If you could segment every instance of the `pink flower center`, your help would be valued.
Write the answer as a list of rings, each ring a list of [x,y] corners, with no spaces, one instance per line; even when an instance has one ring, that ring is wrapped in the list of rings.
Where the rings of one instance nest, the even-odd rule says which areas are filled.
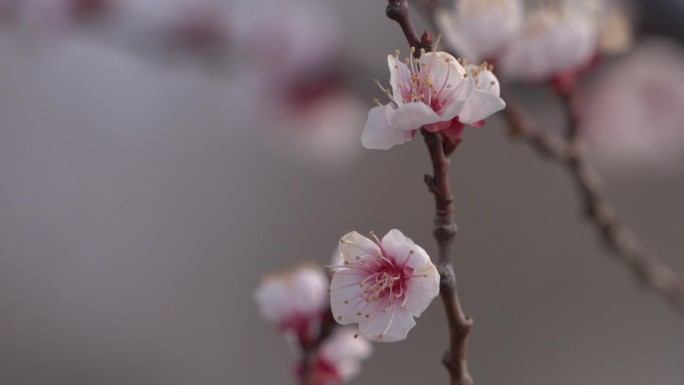
[[[397,87],[399,91],[400,95],[393,95],[390,90],[380,85],[379,81],[375,81],[378,85],[389,98],[395,107],[398,107],[399,103],[404,104],[412,102],[421,102],[427,105],[439,115],[443,113],[447,105],[453,102],[453,97],[464,83],[460,81],[457,87],[452,87],[451,82],[454,76],[465,77],[459,73],[450,73],[450,67],[447,67],[447,72],[439,85],[434,83],[431,75],[433,67],[434,60],[444,60],[431,53],[428,61],[414,59],[412,54],[403,63],[409,71],[399,71],[399,77]],[[395,54],[398,61],[398,50]],[[400,67],[395,67],[398,71]]]
[[[371,267],[371,272],[360,284],[361,289],[363,289],[361,296],[366,302],[381,301],[386,302],[389,306],[393,305],[395,300],[399,298],[406,298],[407,280],[412,277],[413,269],[404,264],[400,265],[396,263],[394,257],[388,258],[381,256],[375,261],[379,264]]]

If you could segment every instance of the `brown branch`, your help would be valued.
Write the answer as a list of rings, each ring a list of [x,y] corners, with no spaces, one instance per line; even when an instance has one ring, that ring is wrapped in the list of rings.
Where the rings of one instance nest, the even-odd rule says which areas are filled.
[[[454,218],[453,207],[453,198],[449,183],[449,156],[455,149],[458,143],[443,139],[442,134],[429,132],[423,129],[421,131],[432,162],[433,175],[425,175],[424,181],[435,198],[436,213],[433,234],[436,240],[438,248],[438,255],[437,268],[440,275],[440,294],[446,313],[450,336],[449,349],[443,358],[443,362],[449,372],[451,385],[473,385],[473,380],[469,373],[467,365],[467,339],[474,321],[464,313],[458,295],[455,275],[450,256],[453,241],[457,233],[457,226]],[[414,55],[419,58],[421,49],[427,51],[432,51],[432,40],[430,34],[426,32],[419,39],[410,21],[407,0],[389,0],[386,12],[388,17],[400,25],[410,47],[416,48]]]
[[[338,325],[333,316],[330,307],[323,315],[316,339],[312,340],[305,338],[298,341],[301,349],[302,349],[300,361],[301,368],[300,377],[300,385],[316,385],[319,380],[316,375],[316,371],[319,358],[318,354],[321,346],[327,339]]]
[[[410,47],[415,48],[414,55],[417,59],[420,55],[421,42],[408,16],[409,15],[408,4],[407,0],[389,0],[386,9],[386,14],[388,18],[398,23],[401,28]]]
[[[454,218],[453,207],[453,198],[449,184],[449,160],[441,134],[421,130],[427,148],[432,162],[433,176],[425,175],[425,182],[435,199],[435,205],[436,213],[433,233],[438,245],[438,257],[437,266],[440,276],[440,294],[446,313],[450,335],[450,348],[444,357],[443,362],[450,374],[450,384],[455,385],[473,385],[473,380],[469,373],[467,365],[467,339],[474,321],[464,313],[459,300],[456,283],[456,279],[451,260],[451,250],[454,239],[457,233],[457,226]]]
[[[300,381],[301,385],[316,385],[315,370],[318,358],[317,355],[317,349],[306,349],[302,351],[301,363],[301,367],[302,373]]]
[[[586,217],[596,228],[604,243],[618,261],[630,269],[635,278],[645,286],[669,301],[674,308],[684,315],[684,281],[670,268],[662,263],[618,219],[614,209],[602,190],[599,175],[588,162],[578,142],[578,128],[579,122],[570,105],[570,95],[561,95],[567,120],[566,140],[540,129],[507,99],[508,106],[503,112],[512,134],[525,140],[544,157],[564,165],[568,170],[580,193]]]

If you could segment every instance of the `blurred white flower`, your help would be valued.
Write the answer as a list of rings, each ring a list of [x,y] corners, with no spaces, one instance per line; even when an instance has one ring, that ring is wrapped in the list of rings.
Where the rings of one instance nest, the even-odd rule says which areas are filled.
[[[358,138],[365,118],[366,110],[358,99],[345,85],[344,64],[340,61],[341,51],[341,38],[336,15],[329,3],[312,0],[285,0],[276,2],[264,0],[238,2],[231,10],[233,14],[230,23],[230,38],[240,55],[236,55],[235,71],[247,86],[243,87],[246,93],[251,93],[254,110],[248,113],[257,116],[252,127],[261,128],[259,134],[274,150],[298,161],[326,169],[347,164],[359,154]]]
[[[596,53],[598,37],[597,29],[593,15],[587,7],[580,6],[576,3],[564,2],[560,4],[550,4],[537,7],[527,14],[521,32],[516,40],[511,44],[499,63],[501,74],[509,78],[527,81],[544,81],[565,76],[570,73],[575,72],[589,64]]]
[[[677,165],[684,159],[684,51],[680,45],[664,40],[650,40],[639,43],[633,52],[603,70],[594,82],[585,89],[581,89],[575,99],[581,121],[581,133],[594,152],[597,159],[614,171],[628,173],[644,168],[654,168],[667,169]]]
[[[479,72],[469,74],[463,66],[450,54],[443,52],[425,53],[417,60],[411,56],[402,63],[397,54],[388,56],[388,63],[390,71],[390,89],[385,89],[377,80],[376,82],[390,100],[389,104],[376,106],[370,110],[362,135],[362,142],[365,147],[371,149],[387,149],[410,140],[421,127],[432,132],[441,132],[448,136],[458,137],[462,131],[464,122],[458,118],[468,98],[473,92],[475,86],[472,77],[478,75]],[[465,117],[469,124],[474,117],[484,118],[504,108],[505,104],[496,91],[479,93],[479,103],[473,102]]]
[[[254,295],[262,316],[279,327],[284,333],[295,336],[301,345],[307,345],[318,340],[322,318],[328,310],[328,296],[327,291],[329,283],[326,275],[320,267],[313,265],[303,265],[293,270],[277,274],[266,276]]]
[[[456,49],[458,54],[472,61],[479,62],[485,60],[494,61],[501,55],[506,47],[517,35],[522,24],[523,14],[523,5],[522,0],[460,0],[455,2],[452,9],[446,10],[437,10],[436,15],[436,22],[446,41]]]
[[[343,264],[332,268],[333,274],[330,297],[333,315],[336,321],[343,325],[358,323],[360,334],[373,341],[393,342],[405,339],[409,330],[415,326],[414,317],[420,316],[434,298],[438,295],[440,278],[436,268],[425,251],[397,229],[389,231],[381,240],[376,239],[377,244],[356,232],[350,232],[341,238],[339,248],[344,260]]]
[[[285,152],[288,156],[306,163],[318,165],[327,168],[346,164],[357,157],[361,149],[358,142],[366,111],[364,106],[356,96],[338,87],[334,86],[311,97],[293,95],[290,99],[279,102],[273,99],[271,107],[271,116],[272,124],[266,124],[266,141],[271,143],[275,150]]]
[[[318,354],[316,366],[313,375],[313,385],[328,385],[339,384],[347,381],[358,375],[361,369],[360,365],[360,361],[368,358],[372,353],[372,345],[364,338],[357,335],[353,329],[347,328],[336,328],[328,338],[323,342]]]
[[[336,16],[330,3],[311,0],[252,0],[248,1],[239,1],[231,7],[230,34],[233,42],[246,60],[245,64],[251,68],[257,67],[263,70],[262,76],[269,82],[289,81],[290,76],[316,72],[323,66],[337,60],[340,52],[340,33]]]

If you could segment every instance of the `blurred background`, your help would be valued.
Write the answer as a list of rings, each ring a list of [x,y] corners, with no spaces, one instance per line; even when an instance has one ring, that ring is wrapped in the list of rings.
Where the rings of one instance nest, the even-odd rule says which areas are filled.
[[[397,227],[431,253],[436,252],[431,234],[433,203],[421,180],[431,165],[420,140],[386,151],[363,150],[359,138],[372,98],[380,96],[371,79],[388,79],[385,55],[406,45],[398,27],[384,17],[384,2],[291,0],[269,1],[0,0],[0,383],[11,385],[56,384],[204,384],[292,384],[293,353],[272,326],[260,318],[252,295],[264,274],[287,268],[305,259],[327,264],[340,236],[351,230],[384,232]],[[476,321],[470,344],[470,369],[478,384],[642,384],[679,385],[684,383],[684,319],[662,299],[646,291],[602,247],[593,229],[582,218],[574,185],[563,167],[542,160],[526,144],[508,137],[502,117],[494,115],[483,129],[469,129],[453,160],[452,177],[459,232],[455,249],[455,265],[464,307]],[[624,222],[672,268],[684,275],[684,172],[683,146],[661,151],[656,142],[653,153],[667,153],[665,160],[615,163],[593,151],[608,193]],[[447,373],[439,363],[446,345],[446,327],[442,307],[434,302],[403,343],[374,345],[375,353],[352,384],[397,383],[447,383]],[[630,12],[639,42],[666,38],[669,51],[682,53],[684,1],[661,0],[637,2]],[[543,127],[558,130],[563,113],[551,91],[542,86],[517,85],[515,96]],[[667,79],[682,79],[684,66],[670,66]],[[605,65],[617,65],[632,53],[606,59]],[[425,23],[415,12],[417,26]]]

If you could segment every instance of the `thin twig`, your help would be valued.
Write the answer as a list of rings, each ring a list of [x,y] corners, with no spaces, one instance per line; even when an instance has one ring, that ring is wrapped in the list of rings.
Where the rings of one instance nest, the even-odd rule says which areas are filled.
[[[449,156],[455,149],[458,144],[450,141],[445,141],[441,134],[421,130],[427,148],[432,162],[433,175],[425,175],[424,180],[430,192],[434,195],[436,212],[433,234],[436,240],[438,248],[438,257],[437,266],[440,276],[440,294],[446,313],[450,336],[449,350],[443,358],[443,362],[449,372],[451,385],[473,385],[473,380],[469,373],[467,365],[467,339],[474,321],[464,313],[458,295],[455,275],[451,259],[451,250],[454,239],[457,233],[457,226],[454,218],[453,199],[449,183]],[[432,50],[432,38],[427,32],[419,39],[410,21],[407,0],[390,0],[387,9],[387,16],[398,23],[402,29],[410,46],[416,48],[415,53],[420,54],[421,48],[428,52]]]
[[[300,349],[302,349],[300,361],[300,385],[316,385],[318,380],[316,371],[318,363],[320,347],[327,339],[338,325],[333,316],[331,308],[327,310],[323,315],[319,329],[315,340],[311,340],[307,338],[299,340]]]
[[[302,351],[301,364],[301,368],[302,372],[300,382],[301,385],[315,385],[315,368],[317,364],[317,349],[306,349]]]
[[[598,174],[588,162],[578,142],[578,120],[571,107],[569,95],[561,95],[567,120],[566,140],[541,129],[528,118],[507,98],[508,105],[504,114],[510,129],[513,134],[522,138],[543,156],[564,165],[568,170],[579,190],[587,220],[595,226],[606,246],[610,250],[617,260],[630,269],[635,278],[645,286],[669,301],[674,308],[684,315],[684,281],[670,268],[659,261],[656,256],[645,247],[634,234],[619,221],[613,207],[603,192]]]
[[[473,320],[465,314],[461,306],[457,290],[456,279],[451,260],[451,250],[454,239],[457,233],[457,225],[454,218],[453,207],[453,198],[449,184],[449,166],[450,162],[445,150],[442,135],[422,130],[421,131],[432,162],[433,176],[425,175],[425,182],[435,199],[435,207],[436,211],[433,234],[437,242],[439,252],[437,266],[440,276],[440,295],[446,312],[450,336],[450,349],[445,355],[443,361],[449,372],[452,385],[473,385],[473,380],[469,373],[467,365],[467,339],[473,324]]]

